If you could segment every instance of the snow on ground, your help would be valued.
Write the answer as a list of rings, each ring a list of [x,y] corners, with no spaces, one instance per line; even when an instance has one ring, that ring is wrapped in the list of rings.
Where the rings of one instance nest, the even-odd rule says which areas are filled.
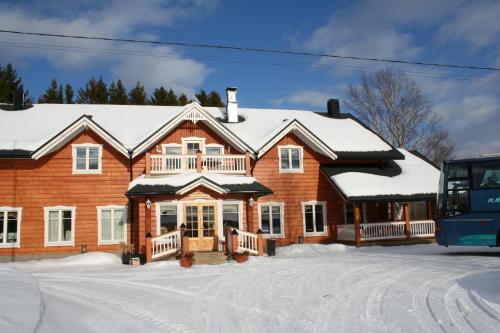
[[[58,260],[0,265],[0,332],[166,332],[402,332],[497,332],[500,325],[500,250],[485,248],[446,248],[432,245],[356,248],[339,245],[295,245],[279,249],[276,257],[253,257],[245,264],[230,263],[216,266],[195,265],[192,269],[183,269],[175,262],[160,262],[138,267],[124,266],[108,254],[94,253]]]

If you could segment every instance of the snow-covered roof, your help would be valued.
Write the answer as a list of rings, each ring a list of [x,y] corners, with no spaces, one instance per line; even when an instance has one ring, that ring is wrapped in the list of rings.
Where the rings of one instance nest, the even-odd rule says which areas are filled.
[[[391,161],[387,163],[382,167],[375,167],[372,165],[352,165],[324,167],[323,171],[326,175],[342,193],[345,198],[349,200],[357,200],[405,197],[412,197],[416,198],[433,196],[437,193],[439,181],[440,171],[434,166],[422,158],[414,154],[403,149],[397,149],[405,156],[404,160]]]
[[[129,190],[137,185],[168,185],[174,187],[179,187],[184,186],[202,177],[203,177],[220,185],[253,184],[256,180],[254,177],[233,175],[216,174],[194,173],[188,173],[186,174],[179,174],[167,176],[149,177],[142,175],[130,182],[129,186]]]
[[[8,111],[0,110],[0,150],[18,150],[35,151],[59,133],[84,115],[91,116],[93,121],[129,150],[136,147],[191,105],[184,106],[95,105],[77,104],[36,104],[29,109],[20,111]],[[339,152],[389,152],[394,149],[378,136],[350,117],[343,119],[329,118],[310,111],[274,109],[239,108],[239,113],[245,120],[238,123],[224,123],[222,124],[256,152],[295,120],[304,126],[332,151]],[[225,108],[203,107],[206,112],[216,118],[224,118]]]

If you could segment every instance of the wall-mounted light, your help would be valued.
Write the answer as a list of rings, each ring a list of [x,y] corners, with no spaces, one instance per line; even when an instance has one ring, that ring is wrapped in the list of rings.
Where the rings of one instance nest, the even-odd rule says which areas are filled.
[[[253,197],[251,197],[248,202],[250,207],[253,207],[254,203],[254,201]]]
[[[146,208],[149,210],[151,207],[152,203],[149,198],[148,198],[145,204],[146,204]]]

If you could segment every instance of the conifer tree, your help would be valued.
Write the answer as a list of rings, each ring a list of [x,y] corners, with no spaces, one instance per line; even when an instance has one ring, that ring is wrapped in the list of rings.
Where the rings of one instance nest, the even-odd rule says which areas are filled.
[[[160,88],[156,88],[151,98],[150,103],[153,105],[169,105],[168,102],[168,93],[164,88],[162,85]]]
[[[177,96],[173,90],[174,89],[169,89],[169,91],[167,93],[167,104],[165,105],[177,106],[178,104],[178,100]]]
[[[205,90],[201,89],[199,93],[197,94],[195,94],[195,96],[201,106],[211,106],[209,105],[210,103],[209,97],[207,94]]]
[[[5,68],[0,67],[0,103],[13,103],[14,92],[22,87],[22,78],[18,76],[16,71],[11,64],[7,64]],[[29,95],[26,92],[25,96]]]
[[[62,104],[63,102],[63,98],[62,85],[58,86],[57,81],[53,78],[50,84],[50,85],[42,96],[38,99],[38,103],[43,103]]]
[[[143,105],[147,104],[147,97],[145,91],[144,86],[140,84],[139,80],[136,85],[130,90],[129,95],[129,104],[134,105]]]
[[[109,104],[125,105],[128,104],[128,98],[126,89],[121,80],[120,78],[116,83],[113,80],[110,86],[109,93]]]
[[[208,98],[208,104],[210,104],[206,106],[220,107],[224,107],[225,105],[223,102],[219,93],[214,90],[212,90],[209,95]]]
[[[191,102],[183,92],[178,98],[178,105],[183,106]]]
[[[65,103],[68,104],[73,104],[74,102],[73,97],[74,99],[74,92],[73,88],[70,84],[66,84],[65,89]]]
[[[102,80],[102,76],[97,82],[93,77],[86,85],[84,89],[79,89],[77,103],[86,104],[108,104],[109,98],[109,94],[106,83]]]

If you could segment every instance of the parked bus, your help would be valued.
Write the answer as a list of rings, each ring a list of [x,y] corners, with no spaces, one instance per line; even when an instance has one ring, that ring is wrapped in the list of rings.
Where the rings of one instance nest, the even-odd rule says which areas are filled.
[[[453,245],[466,246],[500,246],[500,155],[494,156],[448,161],[444,162],[441,174],[438,196],[437,209],[438,218],[436,222],[436,240],[440,245],[449,246]]]

